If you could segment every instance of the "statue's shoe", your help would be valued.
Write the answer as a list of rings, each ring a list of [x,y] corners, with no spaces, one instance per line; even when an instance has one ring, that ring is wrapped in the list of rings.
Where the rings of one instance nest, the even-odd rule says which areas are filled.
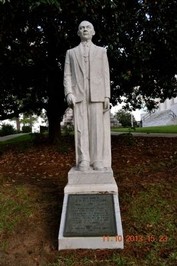
[[[95,162],[93,165],[93,169],[97,171],[103,171],[104,169],[103,163],[101,162]]]
[[[78,169],[81,171],[86,171],[90,170],[90,163],[87,161],[81,161],[79,164]]]

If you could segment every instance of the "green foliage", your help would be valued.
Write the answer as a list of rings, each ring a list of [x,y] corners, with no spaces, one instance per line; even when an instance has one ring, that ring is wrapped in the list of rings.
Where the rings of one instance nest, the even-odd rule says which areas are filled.
[[[118,111],[117,112],[115,115],[119,122],[124,127],[131,127],[131,113],[122,109]]]
[[[63,135],[67,135],[65,136],[73,134],[74,130],[74,127],[72,123],[70,122],[67,123],[67,124],[62,127],[62,131]]]
[[[58,126],[66,107],[63,89],[63,67],[66,50],[78,44],[80,39],[76,37],[78,24],[82,19],[89,19],[95,26],[96,34],[93,41],[98,45],[107,47],[110,66],[112,90],[112,103],[121,102],[122,96],[127,97],[127,105],[140,108],[144,102],[150,110],[156,105],[155,98],[159,97],[162,101],[169,97],[176,96],[177,88],[174,76],[177,72],[177,22],[176,17],[177,5],[175,0],[171,1],[166,0],[158,1],[142,1],[134,0],[130,1],[88,0],[84,1],[64,0],[60,1],[56,0],[19,0],[15,1],[3,0],[0,4],[0,25],[1,39],[0,72],[1,94],[0,104],[2,107],[0,111],[0,119],[17,117],[19,113],[40,113],[42,109],[46,109],[49,122],[49,132]]]
[[[30,126],[23,126],[22,129],[23,134],[24,133],[28,133],[32,132],[32,130]]]
[[[32,125],[37,121],[37,117],[33,115],[31,115],[23,114],[23,118],[20,119],[20,123],[23,123],[24,126],[31,125]]]
[[[4,136],[9,135],[17,133],[16,132],[13,126],[9,124],[3,124],[0,129],[0,136]]]

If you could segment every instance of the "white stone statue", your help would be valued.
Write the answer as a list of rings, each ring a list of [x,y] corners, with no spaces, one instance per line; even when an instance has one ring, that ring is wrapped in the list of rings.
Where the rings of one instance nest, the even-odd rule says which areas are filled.
[[[92,38],[95,34],[93,25],[87,21],[82,21],[78,28],[78,35],[82,42],[76,47],[67,51],[65,60],[64,79],[64,84],[65,94],[68,105],[74,109],[75,142],[76,156],[76,165],[78,170],[85,171],[92,170],[102,171],[111,168],[111,155],[110,132],[110,114],[109,110],[110,88],[110,81],[109,68],[106,49],[95,45],[92,42]]]

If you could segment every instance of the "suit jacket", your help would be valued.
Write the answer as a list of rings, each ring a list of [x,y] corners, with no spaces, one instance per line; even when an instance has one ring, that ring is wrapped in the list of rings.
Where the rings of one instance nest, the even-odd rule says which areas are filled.
[[[110,98],[110,81],[109,68],[107,56],[106,49],[95,45],[91,42],[90,50],[90,54],[89,58],[90,68],[89,66],[90,72],[89,80],[90,96],[91,102],[104,102],[105,97]],[[84,60],[81,49],[81,44],[76,47],[67,51],[65,60],[64,77],[64,82],[65,96],[71,92],[75,97],[77,102],[81,102],[84,98],[84,94],[85,82],[88,82],[88,77],[85,76],[84,71],[84,64],[83,60]]]

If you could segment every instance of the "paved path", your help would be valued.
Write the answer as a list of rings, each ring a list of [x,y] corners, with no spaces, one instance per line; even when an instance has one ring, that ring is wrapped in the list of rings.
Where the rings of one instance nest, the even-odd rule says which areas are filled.
[[[24,135],[28,134],[30,133],[21,133],[17,134],[14,134],[1,137],[0,138],[0,142],[1,142],[11,139]]]

